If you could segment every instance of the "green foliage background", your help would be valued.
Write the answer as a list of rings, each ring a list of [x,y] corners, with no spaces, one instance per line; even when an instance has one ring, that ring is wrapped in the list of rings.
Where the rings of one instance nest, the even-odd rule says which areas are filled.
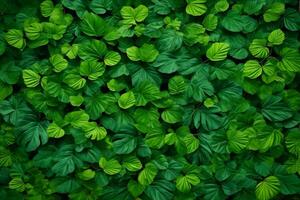
[[[223,200],[228,199],[239,200],[300,199],[300,109],[299,76],[300,66],[299,39],[300,19],[297,0],[54,0],[0,0],[0,198],[6,200],[28,199],[33,200],[71,199],[78,200]]]

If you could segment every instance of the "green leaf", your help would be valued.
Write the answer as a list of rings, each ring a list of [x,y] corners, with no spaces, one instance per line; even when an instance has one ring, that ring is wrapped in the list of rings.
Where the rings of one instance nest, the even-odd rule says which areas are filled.
[[[93,0],[91,1],[89,6],[92,11],[97,14],[105,14],[107,11],[112,9],[113,3],[112,1],[108,0]]]
[[[104,58],[104,63],[109,66],[113,66],[119,63],[121,59],[121,57],[119,53],[118,52],[110,51],[108,52],[107,53]]]
[[[96,174],[95,171],[94,171],[90,169],[87,169],[83,171],[79,173],[78,172],[78,177],[82,180],[86,181],[90,180],[94,178]]]
[[[138,61],[140,60],[144,62],[151,62],[155,61],[155,60],[159,54],[160,53],[156,50],[154,45],[144,43],[140,48],[133,46],[127,49],[126,52],[129,59],[133,61]]]
[[[179,176],[176,180],[176,187],[179,191],[184,192],[185,192],[185,193],[190,191],[192,187],[192,185],[198,185],[200,183],[200,179],[194,174],[188,174],[184,176]]]
[[[248,132],[244,132],[233,129],[229,129],[226,133],[228,140],[228,146],[230,151],[237,153],[241,152],[244,148],[245,149],[249,141],[249,139],[247,133]]]
[[[60,72],[64,70],[68,67],[68,61],[66,59],[65,60],[63,56],[59,54],[54,54],[56,55],[51,56],[49,60],[53,67],[54,67],[54,71],[56,72]]]
[[[40,75],[35,72],[31,70],[27,69],[28,70],[23,70],[23,78],[24,82],[27,87],[34,87],[38,86],[40,82],[40,77],[41,79]]]
[[[204,18],[202,23],[205,28],[209,31],[212,31],[216,29],[218,24],[218,17],[212,14],[209,14],[204,17],[206,18]]]
[[[174,184],[166,180],[160,180],[156,181],[147,187],[146,186],[145,193],[150,199],[161,200],[170,200],[174,199],[174,192],[175,188]]]
[[[183,39],[183,35],[182,33],[171,29],[164,30],[161,36],[158,41],[158,49],[162,51],[173,51],[179,49],[182,45]]]
[[[75,74],[69,74],[64,78],[64,82],[70,87],[76,90],[78,90],[84,87],[86,83],[86,80],[79,75]]]
[[[61,48],[61,49],[62,54],[64,54],[70,59],[75,59],[77,56],[79,48],[78,44],[73,44],[72,46],[68,44],[64,44]]]
[[[244,7],[243,8],[244,12],[248,14],[249,15],[255,14],[255,13],[259,12],[266,3],[266,1],[264,0],[245,0],[243,3]]]
[[[106,174],[113,175],[117,174],[121,171],[122,167],[117,160],[113,159],[107,160],[106,159],[102,157],[101,159],[100,157],[99,166],[102,168]]]
[[[98,93],[88,97],[85,97],[84,102],[86,112],[90,115],[91,119],[95,120],[99,118],[101,116],[102,112],[106,111],[109,107],[113,109],[115,109],[118,107],[115,104],[117,100],[116,97],[113,97],[110,95],[99,93]]]
[[[145,20],[145,19],[148,15],[148,9],[147,7],[143,5],[140,5],[134,9],[134,17],[137,22],[141,22]]]
[[[193,16],[200,16],[204,14],[207,10],[207,8],[205,4],[206,2],[206,0],[187,0],[186,13]]]
[[[156,176],[158,172],[158,170],[156,166],[152,163],[148,163],[144,166],[146,167],[138,174],[138,182],[142,185],[146,186],[151,184],[154,180],[154,179]]]
[[[103,75],[105,71],[105,67],[104,67],[103,63],[98,62],[94,60],[85,60],[87,61],[82,61],[80,64],[80,75],[83,76],[87,76],[89,80],[96,80],[101,76]]]
[[[194,152],[199,148],[200,144],[199,140],[191,134],[186,135],[183,139],[183,140],[185,144],[187,149],[187,153],[189,154]]]
[[[186,90],[187,86],[186,79],[185,81],[184,77],[180,76],[175,76],[171,78],[168,83],[168,89],[171,95],[176,95],[182,93]]]
[[[164,134],[163,130],[159,127],[147,127],[146,125],[146,129],[145,132],[147,132],[145,139],[145,141],[146,145],[150,147],[150,148],[154,148],[158,149],[162,147],[164,143]]]
[[[51,168],[53,172],[60,176],[65,176],[71,173],[75,170],[75,163],[73,157],[74,156],[69,155],[62,158],[55,164]]]
[[[288,30],[293,31],[298,31],[300,28],[300,16],[299,12],[294,9],[292,9],[288,8],[287,10],[286,8],[286,11],[284,15],[284,25]]]
[[[54,5],[52,1],[50,0],[46,0],[44,1],[40,4],[40,8],[42,16],[45,17],[49,17],[54,9]]]
[[[219,128],[223,125],[224,121],[224,118],[221,116],[217,115],[217,111],[215,111],[212,109],[206,109],[195,113],[194,119],[194,123],[195,127],[199,128],[200,123],[204,129],[208,131],[213,130],[215,130]]]
[[[115,136],[118,140],[115,140],[112,144],[113,149],[115,153],[120,154],[128,154],[132,152],[136,147],[137,146],[137,142],[136,138],[130,135],[126,134],[119,134]]]
[[[203,78],[202,74],[195,74],[192,78],[191,84],[189,86],[187,90],[187,94],[189,97],[193,97],[196,101],[202,102],[205,98],[206,96],[210,96],[214,94],[214,89],[212,83],[207,80],[208,79]]]
[[[283,31],[281,29],[277,29],[273,31],[269,34],[268,39],[268,41],[273,45],[278,45],[282,44],[285,39],[285,35]]]
[[[287,48],[283,48],[280,52],[280,55],[282,58],[280,62],[278,62],[278,68],[283,71],[295,72],[299,72],[300,70],[300,54],[298,50],[286,47]]]
[[[168,123],[173,124],[181,121],[182,119],[182,109],[180,108],[174,107],[169,109],[168,109],[162,112],[161,116],[164,121]]]
[[[129,48],[127,48],[126,53],[129,59],[133,61],[138,61],[140,60],[139,55],[140,57],[139,52],[139,48],[135,46]]]
[[[276,196],[279,192],[280,182],[277,177],[273,176],[270,176],[264,179],[264,180],[257,184],[255,191],[256,196],[258,199],[259,200],[267,200],[271,199]]]
[[[284,102],[282,102],[280,97],[276,96],[271,96],[263,102],[262,108],[262,112],[263,116],[272,121],[281,121],[285,120],[289,118],[293,115],[291,109],[284,104]]]
[[[263,68],[262,67],[258,61],[256,60],[248,60],[244,65],[243,71],[243,75],[249,78],[254,79],[260,76],[262,73]]]
[[[132,91],[128,91],[130,92],[127,92],[121,95],[118,101],[118,104],[121,108],[126,109],[127,109],[135,105],[136,101],[134,94]]]
[[[135,16],[135,9],[129,6],[124,6],[123,8],[122,6],[121,12],[120,10],[121,15],[124,20],[123,21],[124,24],[134,24],[132,25],[136,24],[134,16]]]
[[[12,86],[5,83],[1,81],[0,82],[0,101],[4,100],[6,98],[11,95],[13,91],[13,87]]]
[[[23,32],[20,30],[15,29],[11,29],[5,34],[5,38],[8,44],[10,44],[10,45],[19,49],[23,49],[25,47],[26,43],[25,39],[23,37]]]
[[[227,55],[228,52],[230,48],[229,44],[225,43],[213,43],[206,52],[206,56],[209,60],[214,61],[220,61],[226,59]]]
[[[122,164],[127,170],[132,172],[140,170],[142,168],[142,164],[140,160],[136,157],[134,156],[130,156],[126,158],[125,157],[123,164]]]
[[[92,140],[96,140],[98,141],[104,139],[106,137],[107,133],[106,129],[104,127],[100,127],[96,124],[98,123],[92,122],[88,122],[90,123],[85,123],[82,128],[83,129],[85,133],[85,137],[90,138]]]
[[[14,125],[15,125],[21,120],[25,118],[24,116],[26,115],[30,115],[32,111],[28,107],[26,103],[19,98],[17,98],[14,96],[13,96],[8,100],[0,101],[0,114],[3,115],[4,120]]]
[[[223,0],[219,1],[216,3],[214,7],[217,12],[224,12],[229,8],[229,4],[228,4],[227,0]]]
[[[28,39],[33,40],[37,40],[41,35],[43,28],[42,24],[40,23],[31,23],[33,24],[29,24],[31,25],[29,26],[24,27],[25,33]]]
[[[0,166],[3,167],[11,167],[13,163],[14,156],[13,156],[12,152],[8,151],[10,150],[4,149],[1,148],[0,153]]]
[[[263,15],[264,21],[267,22],[277,21],[280,17],[282,13],[283,14],[285,10],[285,6],[284,4],[279,2],[274,2],[276,3],[271,4],[269,8],[267,9]]]
[[[65,135],[65,131],[59,126],[54,122],[50,124],[47,129],[48,137],[53,138],[60,138],[64,136]]]
[[[16,177],[12,179],[9,183],[9,188],[15,190],[19,192],[21,192],[25,191],[26,187],[26,185],[23,181],[22,178],[18,177]]]
[[[138,106],[145,106],[148,102],[156,100],[161,98],[160,91],[158,87],[154,84],[150,82],[146,81],[143,82],[137,85],[137,87],[133,90],[136,101],[135,105]]]
[[[122,7],[121,11],[121,15],[123,19],[122,23],[125,24],[134,25],[138,22],[143,22],[148,15],[148,9],[147,7],[143,5],[139,5],[139,6],[135,8],[135,9],[129,6],[126,6]]]
[[[107,53],[107,48],[105,43],[99,40],[88,40],[79,44],[79,49],[78,54],[81,59],[85,61],[88,60],[90,60],[97,61]]]
[[[75,128],[81,128],[81,126],[85,124],[85,123],[89,121],[89,115],[84,112],[86,111],[81,110],[79,111],[74,111],[67,114],[64,119],[65,121],[66,122],[70,124]]]
[[[285,144],[286,142],[286,146],[289,152],[299,157],[300,153],[300,148],[299,143],[300,145],[300,140],[299,129],[291,129],[293,130],[289,131],[287,136],[286,139]]]
[[[71,96],[70,95],[69,100],[72,106],[76,106],[77,107],[81,105],[84,101],[84,98],[81,96]]]
[[[249,48],[250,53],[255,57],[258,58],[265,58],[269,56],[269,50],[266,46],[267,41],[264,39],[254,39],[250,45]]]
[[[48,136],[47,131],[48,125],[48,121],[40,121],[42,122],[37,121],[36,116],[31,115],[33,116],[28,116],[24,119],[22,119],[19,123],[23,125],[19,126],[17,130],[16,129],[17,140],[19,140],[21,144],[25,146],[27,151],[32,151],[36,150],[39,146],[47,143],[48,141]]]
[[[85,3],[81,0],[62,0],[62,2],[63,6],[69,9],[76,11],[76,14],[80,17],[82,17],[84,14],[86,10],[86,8]]]
[[[130,180],[127,185],[128,191],[130,192],[132,196],[136,197],[140,196],[143,192],[145,188],[146,187],[133,180]]]
[[[0,81],[1,79],[4,83],[11,84],[16,84],[18,82],[20,74],[21,74],[21,70],[20,68],[16,66],[14,62],[9,62],[1,65],[0,72]]]
[[[248,16],[242,15],[240,15],[233,11],[230,11],[224,18],[221,23],[223,27],[229,31],[234,32],[242,32],[240,31],[247,32],[252,32],[256,29],[257,25],[256,21],[252,18]]]
[[[82,32],[89,36],[103,36],[105,32],[106,27],[106,23],[102,18],[97,15],[93,13],[85,12],[82,18],[82,20],[80,24],[80,28]]]

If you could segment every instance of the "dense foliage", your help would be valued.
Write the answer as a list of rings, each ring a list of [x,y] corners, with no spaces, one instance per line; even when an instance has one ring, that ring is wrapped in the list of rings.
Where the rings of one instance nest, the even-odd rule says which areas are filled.
[[[300,199],[300,106],[299,79],[300,66],[299,39],[300,19],[297,0],[44,0],[0,0],[0,198],[6,200],[12,199],[49,200],[63,199],[86,200],[223,200],[227,199],[241,200]]]

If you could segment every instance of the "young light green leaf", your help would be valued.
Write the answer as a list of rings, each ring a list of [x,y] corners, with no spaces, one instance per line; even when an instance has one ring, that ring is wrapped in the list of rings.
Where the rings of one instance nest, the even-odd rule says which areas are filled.
[[[33,23],[28,26],[24,27],[25,33],[28,39],[32,40],[36,40],[40,37],[43,30],[43,27],[41,23],[37,23],[35,22]]]
[[[204,14],[207,10],[207,8],[205,4],[206,2],[206,0],[187,0],[186,13],[193,16],[200,16]]]
[[[121,59],[121,57],[119,53],[114,51],[111,51],[107,52],[107,53],[104,58],[104,63],[109,66],[113,66],[119,63]]]
[[[278,45],[282,44],[285,39],[285,35],[283,31],[281,29],[277,29],[273,31],[269,34],[268,39],[268,41],[273,45]]]
[[[68,61],[66,59],[65,60],[63,56],[59,54],[54,54],[56,55],[51,56],[49,60],[53,67],[54,67],[54,71],[56,72],[60,72],[64,70],[68,67]]]
[[[129,6],[126,6],[122,7],[121,11],[121,15],[123,19],[123,24],[134,25],[138,22],[141,22],[145,20],[145,19],[148,15],[148,9],[147,7],[143,5],[139,5],[139,6],[135,8],[135,9]]]
[[[25,47],[26,43],[25,39],[23,37],[23,32],[20,30],[14,29],[10,29],[5,35],[5,39],[7,42],[9,44],[14,47],[18,48],[19,49],[23,49]]]
[[[270,176],[264,179],[264,180],[257,184],[255,191],[256,196],[258,200],[269,200],[276,196],[279,193],[280,189],[280,182],[276,176]]]
[[[161,116],[164,121],[168,123],[173,124],[178,122],[181,121],[182,117],[182,110],[180,108],[174,107],[175,108],[171,108],[166,110],[162,112]]]
[[[100,157],[99,165],[104,171],[105,173],[109,175],[113,175],[117,174],[121,171],[122,167],[118,161],[114,159],[106,160],[106,159],[102,157],[101,159]]]
[[[118,104],[121,108],[126,109],[127,109],[135,105],[136,101],[134,94],[132,91],[128,91],[130,92],[127,92],[121,95],[118,101]]]
[[[158,170],[156,166],[152,163],[148,163],[144,166],[146,167],[139,173],[138,178],[138,182],[142,185],[146,186],[151,184],[154,180],[154,179],[156,176],[158,172]]]
[[[133,61],[138,61],[140,60],[139,56],[140,58],[139,53],[139,48],[135,46],[134,46],[127,48],[126,53],[129,59]]]
[[[85,135],[86,137],[91,139],[92,140],[96,140],[98,141],[104,139],[106,137],[107,133],[106,129],[103,127],[98,126],[96,122],[88,122],[83,124],[82,128],[85,133]]]
[[[76,90],[78,90],[84,87],[86,83],[86,80],[79,75],[75,74],[69,74],[64,78],[64,82],[72,88]]]
[[[244,64],[243,75],[249,78],[254,79],[260,76],[261,75],[263,70],[261,65],[260,64],[257,60],[249,60]]]
[[[192,185],[196,185],[200,183],[200,179],[196,176],[198,175],[192,174],[188,174],[184,176],[179,176],[176,180],[176,187],[179,191],[184,192],[185,192],[185,193],[190,191],[192,187]]]
[[[213,43],[209,49],[207,50],[206,54],[207,58],[208,58],[212,61],[220,61],[226,59],[227,55],[228,52],[230,48],[229,44],[225,43]]]
[[[293,48],[285,47],[280,52],[280,54],[282,58],[280,62],[278,62],[278,68],[283,71],[294,72],[299,72],[300,70],[300,54],[298,50]]]
[[[84,98],[80,95],[78,96],[71,96],[70,95],[69,100],[72,106],[74,106],[78,107],[79,106],[84,102]]]
[[[263,18],[265,22],[269,22],[276,21],[280,18],[281,14],[283,14],[285,10],[285,6],[284,4],[279,2],[274,2],[276,3],[271,4],[269,8],[267,9],[263,15]]]
[[[269,49],[266,46],[267,41],[264,39],[254,39],[250,45],[249,48],[250,53],[255,57],[258,58],[264,58],[268,57],[269,53]]]
[[[9,188],[13,190],[15,190],[19,192],[23,192],[25,190],[26,186],[27,185],[23,182],[22,178],[18,177],[16,177],[12,179],[9,183]]]
[[[47,133],[48,133],[48,137],[53,138],[60,138],[64,136],[65,132],[65,131],[54,122],[52,123],[48,126]]]
[[[52,1],[50,0],[46,0],[42,2],[40,6],[42,16],[45,17],[49,17],[54,9],[54,5]]]
[[[135,15],[134,17],[137,22],[141,22],[145,20],[145,19],[148,15],[148,9],[147,7],[143,5],[140,5],[134,9]]]
[[[85,76],[87,76],[89,80],[96,80],[101,76],[104,74],[105,70],[105,66],[101,63],[94,60],[85,60],[87,61],[82,61],[80,64],[80,75]]]
[[[27,87],[35,87],[39,85],[41,77],[40,75],[33,71],[28,69],[22,71],[24,72],[22,73],[24,82]]]
[[[122,164],[128,171],[132,171],[132,172],[140,170],[142,168],[142,164],[140,160],[136,157],[134,156],[130,156],[126,158],[125,157],[123,164]]]
[[[78,177],[82,180],[86,181],[90,180],[94,178],[96,174],[95,171],[94,171],[90,169],[87,169],[83,171],[79,173],[78,172]]]
[[[65,44],[61,47],[61,51],[63,55],[64,54],[70,59],[75,59],[77,56],[79,48],[79,45],[77,44],[70,45],[66,43],[67,44]]]

